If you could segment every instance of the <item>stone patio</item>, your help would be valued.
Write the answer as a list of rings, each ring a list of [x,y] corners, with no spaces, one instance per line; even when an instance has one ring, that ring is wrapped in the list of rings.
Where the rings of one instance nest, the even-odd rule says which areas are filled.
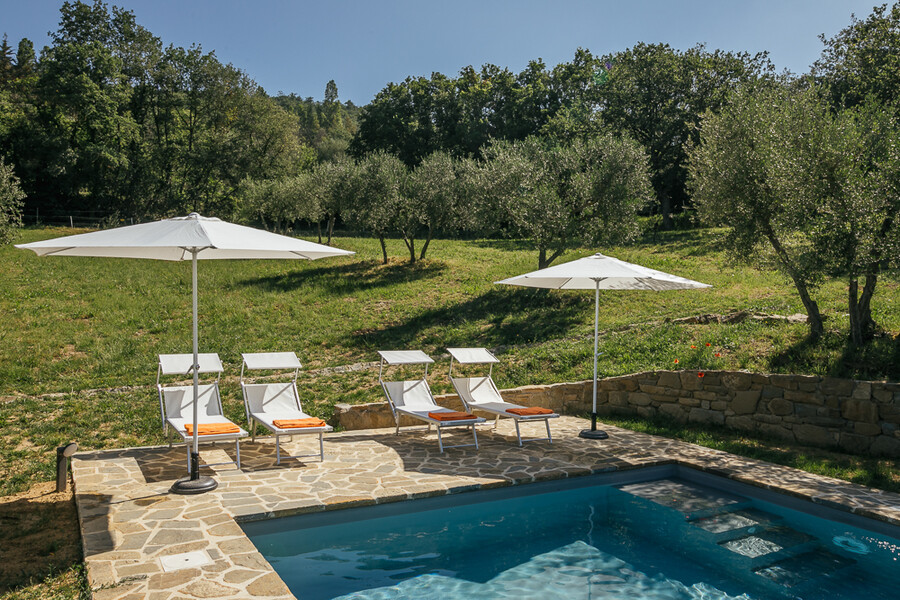
[[[494,433],[488,428],[479,428],[481,448],[453,448],[440,455],[435,434],[418,427],[394,436],[393,429],[366,430],[326,435],[324,459],[287,459],[276,467],[274,443],[270,440],[241,443],[242,468],[214,467],[218,490],[199,496],[178,496],[167,492],[173,481],[186,473],[184,446],[84,452],[73,457],[73,476],[89,581],[96,600],[221,598],[284,599],[295,598],[236,522],[394,501],[648,466],[676,463],[792,495],[900,526],[900,496],[684,443],[606,426],[610,438],[595,442],[576,437],[589,424],[583,419],[562,416],[551,424],[554,442],[529,442],[522,449],[516,445],[513,424],[506,419]],[[207,565],[165,572],[159,558],[201,550],[211,559]],[[233,459],[234,444],[201,446],[201,461],[216,463]],[[298,436],[281,447],[291,455],[318,452],[316,436]],[[445,444],[467,443],[469,432],[445,433]]]

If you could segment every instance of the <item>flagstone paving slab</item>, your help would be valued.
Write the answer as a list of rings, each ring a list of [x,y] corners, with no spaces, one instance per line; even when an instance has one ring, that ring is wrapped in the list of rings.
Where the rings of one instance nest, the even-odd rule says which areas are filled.
[[[872,489],[681,442],[606,426],[610,439],[596,441],[576,437],[587,426],[584,419],[563,416],[553,423],[553,443],[533,442],[517,447],[512,422],[501,422],[498,429],[479,436],[480,448],[453,448],[439,454],[436,434],[417,429],[395,435],[393,429],[354,431],[325,436],[325,461],[288,459],[276,466],[272,439],[241,444],[242,470],[225,465],[211,468],[219,489],[199,496],[181,496],[168,493],[172,482],[185,474],[184,446],[82,452],[73,457],[72,467],[88,577],[95,600],[206,598],[280,600],[295,598],[239,527],[238,522],[396,501],[657,465],[680,464],[887,522],[900,525],[900,495]],[[206,551],[212,564],[165,573],[158,558],[192,551]],[[201,446],[201,462],[220,462],[233,458],[234,447],[230,445]],[[316,452],[318,441],[298,435],[293,442],[282,442],[284,453],[297,454]],[[452,444],[453,436],[462,434],[445,434],[445,443]]]

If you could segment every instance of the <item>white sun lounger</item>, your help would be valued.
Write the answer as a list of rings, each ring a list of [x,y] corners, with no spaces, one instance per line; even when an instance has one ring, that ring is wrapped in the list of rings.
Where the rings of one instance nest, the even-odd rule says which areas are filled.
[[[492,378],[492,365],[500,361],[485,348],[448,348],[451,358],[449,377],[454,388],[468,411],[480,410],[496,415],[494,426],[495,429],[501,417],[514,418],[519,447],[526,441],[552,441],[548,419],[560,417],[557,413],[534,415],[518,415],[507,411],[511,409],[522,409],[526,407],[504,401]],[[453,363],[454,359],[461,364],[491,364],[487,377],[453,377]],[[544,421],[548,437],[542,438],[522,439],[520,431],[520,422],[531,422],[534,421]]]
[[[435,362],[422,351],[379,351],[381,359],[379,379],[395,420],[397,435],[400,431],[400,418],[404,415],[426,422],[430,431],[432,425],[436,425],[440,450],[442,454],[445,448],[474,446],[478,448],[477,434],[474,424],[483,423],[485,419],[478,417],[448,421],[444,421],[430,417],[429,413],[447,413],[458,412],[438,405],[435,400],[426,379],[429,364]],[[402,365],[425,364],[425,376],[417,380],[395,381],[383,381],[384,364],[391,365]],[[444,446],[441,437],[442,429],[461,426],[471,427],[475,444],[465,444],[453,446]]]
[[[193,384],[165,386],[159,381],[163,375],[193,376],[193,354],[161,354],[159,358],[157,381],[163,430],[169,440],[169,426],[180,436],[187,448],[189,470],[192,435],[187,433],[186,425],[193,423]],[[214,353],[202,353],[198,355],[199,367],[198,373],[216,373],[214,382],[198,385],[198,426],[209,424],[228,424],[237,426],[224,416],[218,384],[219,377],[224,370],[218,355]],[[234,464],[240,470],[240,455],[239,440],[249,434],[239,426],[239,432],[222,434],[200,435],[198,440],[206,442],[235,441],[236,460],[231,462],[208,464],[203,466],[217,466],[223,464]]]
[[[296,383],[299,370],[302,365],[294,352],[278,352],[274,353],[244,353],[241,375],[241,384],[247,417],[251,430],[252,438],[255,442],[256,423],[261,424],[274,434],[276,445],[276,464],[281,464],[280,437],[302,434],[318,434],[320,451],[317,456],[324,461],[323,433],[333,431],[332,427],[327,424],[319,427],[303,427],[287,428],[276,426],[274,421],[280,420],[309,419],[313,417],[303,412]],[[294,370],[293,377],[289,382],[265,383],[249,383],[244,380],[244,370]],[[301,458],[317,454],[293,455],[286,458]]]

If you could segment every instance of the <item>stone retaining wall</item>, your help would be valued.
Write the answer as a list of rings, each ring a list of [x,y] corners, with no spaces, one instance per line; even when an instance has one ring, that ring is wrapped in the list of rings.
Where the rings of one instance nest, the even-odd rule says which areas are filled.
[[[719,424],[741,431],[756,433],[815,446],[839,448],[853,453],[900,457],[900,383],[860,381],[797,375],[767,375],[725,371],[706,371],[701,378],[698,371],[656,371],[605,379],[599,382],[598,413],[670,418],[679,423]],[[583,415],[591,411],[591,381],[540,386],[528,386],[501,391],[507,401],[527,406],[544,406],[562,414]],[[337,404],[332,422],[347,429],[357,429],[394,426],[393,417],[385,401],[362,405]],[[456,395],[437,396],[439,404],[458,409],[463,408]],[[422,424],[403,420],[402,425]]]

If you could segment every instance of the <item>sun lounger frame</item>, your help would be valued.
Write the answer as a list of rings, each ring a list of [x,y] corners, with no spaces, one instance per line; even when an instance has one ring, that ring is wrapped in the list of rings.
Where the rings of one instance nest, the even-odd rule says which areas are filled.
[[[435,362],[422,351],[378,351],[381,358],[379,373],[379,380],[395,421],[396,427],[395,434],[400,435],[400,417],[405,415],[427,423],[429,433],[432,425],[436,426],[439,448],[442,454],[445,448],[469,447],[473,446],[478,449],[477,431],[475,425],[486,421],[482,417],[451,421],[442,421],[428,417],[427,412],[455,412],[437,404],[427,383],[428,365]],[[396,405],[390,388],[398,384],[403,388],[407,385],[414,386],[422,385],[421,392],[427,394],[426,398],[431,400],[426,412],[408,410]],[[390,365],[402,365],[425,364],[425,375],[419,380],[401,381],[385,381],[383,377],[385,364]],[[442,429],[461,426],[471,427],[474,443],[445,446],[442,440]]]
[[[283,386],[280,393],[290,393],[292,403],[298,413],[289,418],[311,418],[303,411],[297,386],[298,373],[302,365],[294,352],[278,352],[274,353],[242,353],[241,386],[245,407],[245,411],[251,432],[251,440],[255,442],[256,438],[255,432],[257,423],[271,431],[275,439],[276,451],[276,465],[280,465],[282,457],[280,450],[280,437],[285,436],[318,434],[320,452],[316,454],[285,455],[285,458],[297,459],[316,456],[324,462],[324,447],[323,434],[334,430],[331,426],[295,428],[286,429],[277,427],[272,423],[265,422],[251,407],[251,391],[258,386]],[[244,377],[245,369],[249,371],[260,370],[293,370],[293,375],[290,382],[254,384],[246,382]]]
[[[501,394],[492,378],[492,365],[500,361],[491,352],[484,348],[448,348],[451,358],[449,377],[454,388],[467,411],[472,412],[476,410],[487,412],[495,415],[494,430],[502,417],[508,417],[514,419],[518,444],[521,448],[523,442],[534,441],[547,441],[552,444],[552,437],[549,424],[550,419],[560,417],[557,413],[542,415],[518,415],[506,412],[510,408],[525,408],[503,400]],[[471,401],[472,397],[463,386],[463,381],[470,381],[474,379],[481,379],[478,385],[486,385],[490,391],[497,399],[497,403],[505,406],[502,410]],[[488,376],[479,378],[467,377],[453,378],[453,366],[454,360],[460,364],[490,364]],[[547,433],[546,437],[523,439],[520,430],[520,422],[535,422],[544,421]]]
[[[188,467],[190,470],[190,457],[193,438],[168,415],[166,404],[166,392],[182,391],[184,393],[189,393],[193,402],[193,385],[164,386],[161,381],[163,375],[193,376],[193,354],[160,354],[158,358],[157,388],[159,397],[162,425],[169,447],[173,446],[170,435],[169,427],[179,435],[186,446]],[[206,394],[210,394],[218,415],[222,417],[222,422],[235,423],[225,418],[218,385],[223,368],[217,353],[199,353],[198,358],[199,367],[198,374],[215,373],[216,377],[212,383],[200,384],[198,399]],[[219,463],[207,463],[201,467],[209,467],[233,464],[240,470],[240,439],[247,436],[247,432],[238,426],[240,431],[236,433],[205,435],[199,436],[199,441],[212,443],[233,440],[235,444],[236,460]],[[198,426],[203,423],[198,418]]]

